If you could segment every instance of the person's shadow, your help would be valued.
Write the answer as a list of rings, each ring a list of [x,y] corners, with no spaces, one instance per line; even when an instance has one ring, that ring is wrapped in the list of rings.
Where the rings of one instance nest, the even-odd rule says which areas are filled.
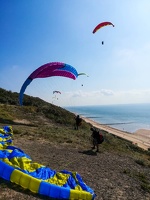
[[[91,150],[79,151],[77,152],[88,155],[95,156],[97,155],[97,152],[94,151],[90,149]]]

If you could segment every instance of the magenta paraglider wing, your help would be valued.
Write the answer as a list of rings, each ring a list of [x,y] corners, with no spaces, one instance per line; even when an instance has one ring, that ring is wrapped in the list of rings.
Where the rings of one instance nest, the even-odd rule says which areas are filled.
[[[50,62],[52,63],[48,63],[43,65],[35,70],[28,78],[32,79],[39,78],[45,78],[51,76],[52,71],[53,71],[60,68],[64,67],[64,63],[58,62]]]
[[[78,73],[75,68],[70,65],[64,63],[58,62],[53,62],[45,64],[38,68],[30,74],[30,75],[26,80],[22,86],[20,91],[19,98],[20,105],[22,105],[23,97],[25,91],[27,86],[31,83],[33,79],[38,78],[45,78],[53,76],[60,76],[68,78],[75,80],[78,76]]]
[[[77,76],[71,72],[64,70],[55,70],[53,71],[52,71],[50,76],[61,76],[73,79],[75,80]]]

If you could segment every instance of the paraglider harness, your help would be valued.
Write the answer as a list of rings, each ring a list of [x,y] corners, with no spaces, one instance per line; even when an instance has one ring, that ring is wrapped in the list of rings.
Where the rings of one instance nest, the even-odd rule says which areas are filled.
[[[100,142],[103,143],[104,141],[104,137],[99,131]]]
[[[92,136],[93,140],[94,140],[99,144],[103,143],[104,141],[104,136],[102,134],[99,130],[96,130],[92,128],[91,129],[93,132],[91,136]]]

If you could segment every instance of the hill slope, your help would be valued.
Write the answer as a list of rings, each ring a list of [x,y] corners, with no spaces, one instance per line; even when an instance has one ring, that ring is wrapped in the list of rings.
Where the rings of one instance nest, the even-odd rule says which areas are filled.
[[[47,166],[58,171],[65,169],[69,171],[76,171],[80,174],[87,185],[94,189],[97,195],[96,200],[104,199],[109,200],[117,199],[122,200],[150,200],[150,157],[149,152],[146,152],[126,141],[113,136],[105,132],[103,133],[105,137],[105,142],[100,147],[100,153],[91,150],[91,145],[89,140],[90,134],[90,124],[83,122],[82,126],[78,130],[74,130],[74,115],[66,110],[48,103],[38,98],[34,98],[29,96],[25,96],[25,106],[18,106],[18,94],[0,89],[0,123],[1,127],[5,125],[11,125],[14,132],[14,145],[18,147],[31,156],[34,161]],[[48,199],[48,198],[34,194],[16,185],[0,179],[0,199]]]

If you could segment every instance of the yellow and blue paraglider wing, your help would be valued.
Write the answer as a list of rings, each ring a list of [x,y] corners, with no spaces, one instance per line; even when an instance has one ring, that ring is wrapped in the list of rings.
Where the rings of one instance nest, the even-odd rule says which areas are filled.
[[[33,192],[36,193],[48,196],[48,197],[58,199],[64,200],[68,199],[85,200],[93,200],[96,196],[93,190],[83,182],[81,176],[77,173],[70,172],[65,170],[58,172],[38,163],[34,163],[31,158],[20,149],[14,146],[12,142],[11,137],[13,135],[12,128],[6,125],[3,129],[0,129],[0,142],[1,146],[0,151],[0,177],[4,179],[15,183],[21,186],[26,189],[28,189]]]

